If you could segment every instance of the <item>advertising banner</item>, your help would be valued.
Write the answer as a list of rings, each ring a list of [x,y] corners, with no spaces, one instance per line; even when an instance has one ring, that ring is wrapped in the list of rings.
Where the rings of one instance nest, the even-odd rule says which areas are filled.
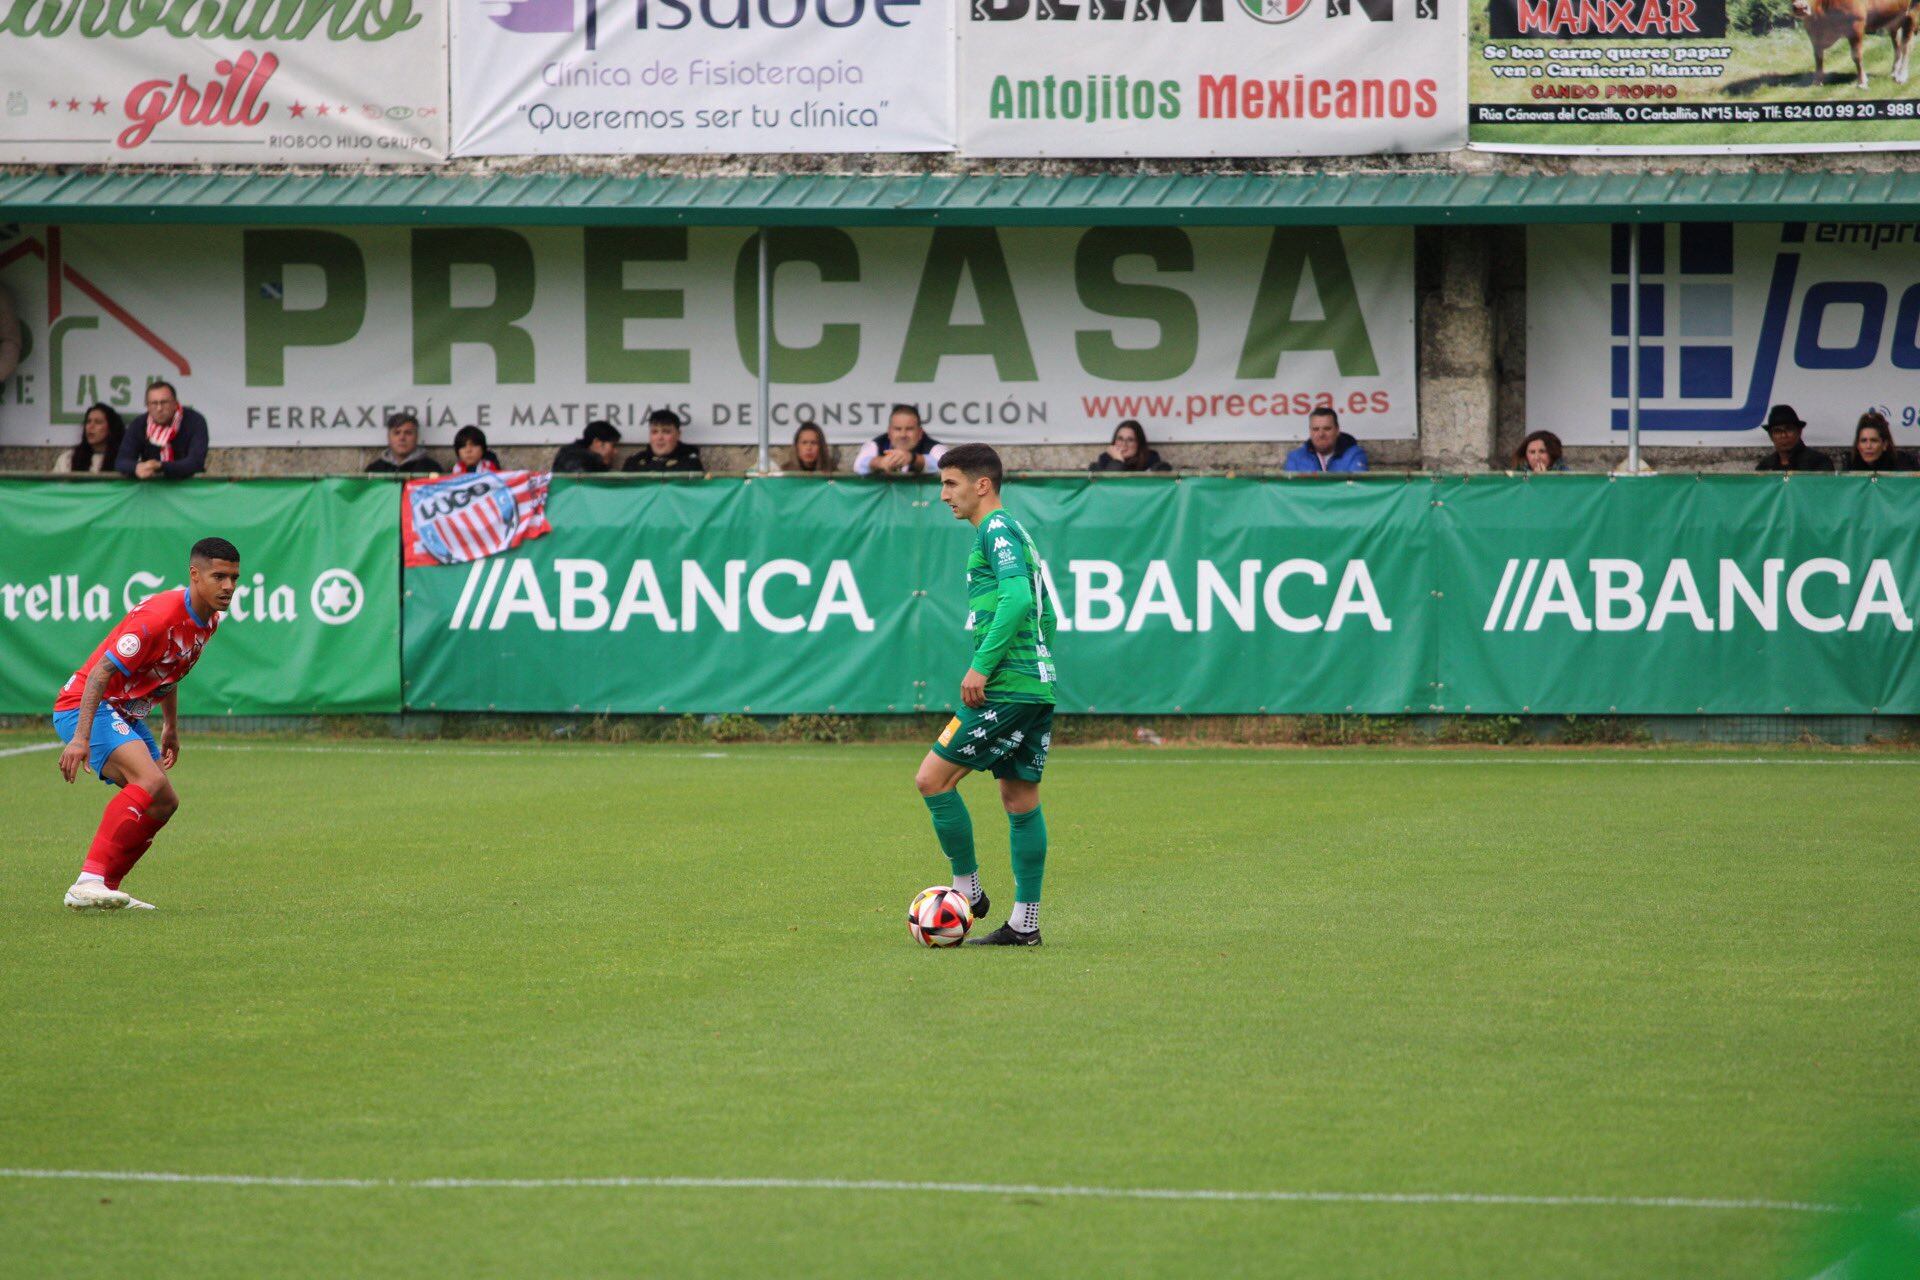
[[[1909,80],[1908,55],[1914,20],[1905,2],[1846,0],[1477,0],[1472,11],[1470,144],[1477,149],[1568,153],[1817,152],[1920,147],[1920,87]]]
[[[448,138],[446,8],[429,0],[333,0],[317,3],[196,0],[192,3],[141,3],[134,0],[15,0],[0,8],[0,62],[8,71],[0,85],[0,162],[53,164],[418,163],[445,159]]]
[[[953,147],[951,0],[572,0],[452,0],[455,151],[462,155],[952,151]]]
[[[1756,461],[1771,446],[1761,426],[1772,404],[1788,403],[1809,423],[1804,439],[1812,445],[1849,446],[1859,416],[1872,408],[1887,416],[1897,442],[1912,445],[1920,417],[1920,229],[1911,224],[1836,223],[1773,224],[1694,223],[1644,226],[1641,247],[1641,429],[1648,444],[1725,446],[1751,450]],[[1528,261],[1527,377],[1530,429],[1552,429],[1568,444],[1620,444],[1626,437],[1629,392],[1628,231],[1625,227],[1577,226],[1530,229]]]
[[[564,443],[601,418],[641,444],[649,411],[673,407],[695,445],[757,441],[758,240],[745,228],[276,228],[0,227],[0,283],[15,294],[31,348],[16,377],[0,385],[0,444],[71,444],[92,401],[137,417],[146,381],[165,376],[208,421],[213,447],[383,444],[385,414],[405,406],[422,416],[425,443],[443,454],[459,426],[479,425],[493,444]],[[892,403],[918,404],[935,439],[1105,444],[1120,419],[1140,418],[1154,440],[1303,440],[1307,411],[1326,404],[1361,438],[1412,438],[1417,434],[1412,230],[1406,228],[791,229],[773,232],[772,434],[780,442],[810,419],[836,444],[856,444],[882,432]]]
[[[1038,0],[973,0],[960,20],[961,148],[966,154],[994,157],[1149,157],[1322,155],[1437,151],[1464,144],[1466,15],[1463,0]]]
[[[1849,477],[1657,477],[1616,484],[1599,475],[1328,483],[1220,479],[1014,482],[1006,503],[1039,542],[1061,623],[1054,642],[1062,710],[1107,713],[1920,713],[1912,614],[1920,601],[1920,480]],[[970,533],[935,502],[931,485],[780,480],[628,485],[561,479],[553,487],[554,534],[487,562],[406,571],[405,655],[409,705],[420,709],[624,712],[874,712],[951,709],[970,654],[960,576]]]
[[[204,536],[226,537],[241,552],[241,584],[214,640],[180,689],[181,714],[206,716],[394,712],[400,707],[398,542],[399,486],[375,480],[343,479],[230,482],[72,483],[0,479],[0,714],[49,714],[55,693],[125,613],[151,594],[185,585],[189,548]]]

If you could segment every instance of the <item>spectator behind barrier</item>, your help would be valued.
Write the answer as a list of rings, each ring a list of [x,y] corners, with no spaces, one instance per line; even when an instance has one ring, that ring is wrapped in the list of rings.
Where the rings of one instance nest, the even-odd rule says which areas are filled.
[[[1914,458],[1896,449],[1886,416],[1876,411],[1869,411],[1861,416],[1857,424],[1853,446],[1842,468],[1849,472],[1909,472],[1917,469]]]
[[[1832,472],[1835,466],[1826,455],[1805,445],[1802,437],[1806,424],[1788,404],[1778,404],[1771,407],[1767,420],[1762,426],[1771,439],[1774,450],[1759,461],[1755,470],[1762,472]]]
[[[159,476],[187,479],[205,469],[209,437],[207,421],[200,413],[181,404],[173,384],[157,380],[146,388],[146,413],[128,426],[118,455],[117,468],[124,475],[144,480]]]
[[[97,473],[116,469],[116,463],[126,430],[124,421],[117,411],[103,403],[95,403],[86,410],[79,442],[56,459],[53,470],[58,473],[87,472]]]
[[[684,443],[681,438],[682,421],[672,410],[658,409],[649,416],[649,444],[647,449],[636,451],[624,464],[623,470],[627,472],[704,472],[704,465],[697,447]]]
[[[891,410],[887,430],[863,445],[855,460],[854,469],[858,475],[866,476],[876,473],[887,475],[921,474],[931,469],[936,471],[947,448],[924,433],[923,417],[915,406],[897,403]]]
[[[457,457],[452,473],[458,476],[482,471],[497,472],[501,470],[499,459],[489,447],[484,433],[477,426],[465,426],[457,432],[452,443]]]
[[[554,473],[602,473],[610,471],[622,438],[620,432],[608,421],[596,420],[588,423],[579,440],[560,447],[550,465]]]
[[[1150,446],[1141,423],[1128,418],[1116,427],[1107,449],[1095,458],[1088,468],[1092,472],[1169,472],[1173,469]]]
[[[420,426],[418,419],[412,413],[401,411],[389,415],[386,422],[388,445],[384,452],[366,466],[366,473],[440,474],[444,468],[419,444]]]
[[[16,303],[13,294],[4,285],[0,285],[0,383],[14,376],[23,355],[24,347],[21,327],[18,320]]]
[[[1542,430],[1528,434],[1515,451],[1512,460],[1512,470],[1538,473],[1563,472],[1569,469],[1563,460],[1563,447],[1557,435],[1549,431]]]
[[[1284,466],[1286,472],[1327,473],[1365,472],[1370,468],[1366,451],[1354,438],[1340,430],[1337,412],[1330,408],[1318,408],[1309,414],[1308,441],[1287,455]]]
[[[832,474],[836,470],[834,456],[822,429],[815,423],[809,421],[801,424],[795,432],[785,465],[773,461],[771,474]]]

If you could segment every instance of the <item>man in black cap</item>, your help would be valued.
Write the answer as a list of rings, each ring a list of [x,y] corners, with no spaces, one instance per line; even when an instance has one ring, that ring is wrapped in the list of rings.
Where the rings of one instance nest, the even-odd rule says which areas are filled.
[[[1770,436],[1774,452],[1763,457],[1755,467],[1758,472],[1833,472],[1834,464],[1825,454],[1806,445],[1801,437],[1806,425],[1789,405],[1779,404],[1772,406],[1763,428]]]
[[[607,421],[597,420],[588,424],[579,440],[561,447],[556,454],[550,469],[556,473],[602,473],[610,471],[617,447],[621,440],[620,432]]]
[[[622,470],[628,472],[704,472],[704,464],[697,447],[685,443],[681,437],[682,421],[674,411],[662,408],[650,413],[648,448],[636,451],[626,462]]]

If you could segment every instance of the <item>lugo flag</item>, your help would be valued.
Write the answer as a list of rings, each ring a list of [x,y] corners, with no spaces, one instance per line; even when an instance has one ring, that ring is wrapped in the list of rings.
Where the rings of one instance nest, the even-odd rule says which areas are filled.
[[[10,0],[0,8],[0,64],[8,69],[0,88],[0,161],[46,163],[413,163],[444,158],[447,138],[445,6],[435,0],[328,0],[324,3],[223,0],[165,3],[112,0]]]
[[[497,554],[552,531],[545,512],[551,473],[520,470],[478,473],[408,482],[404,487],[402,530],[405,564],[411,566],[464,563]]]
[[[962,19],[960,88],[963,153],[985,156],[1279,156],[1434,151],[1463,144],[1465,0],[1022,0],[973,0]]]
[[[1907,0],[1505,0],[1473,0],[1470,145],[1485,150],[1588,153],[1836,151],[1920,147],[1920,84],[1908,75],[1908,53],[1915,20]]]
[[[453,96],[457,154],[944,151],[952,149],[950,0],[562,0],[451,0],[453,16]]]

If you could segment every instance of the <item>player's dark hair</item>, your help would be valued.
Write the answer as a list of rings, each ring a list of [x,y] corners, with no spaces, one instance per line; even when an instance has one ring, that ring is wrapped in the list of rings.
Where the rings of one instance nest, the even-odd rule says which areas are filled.
[[[1312,409],[1309,414],[1310,421],[1315,418],[1324,418],[1330,420],[1335,429],[1339,428],[1339,417],[1336,411],[1330,407],[1323,406]]]
[[[670,409],[663,408],[652,411],[649,416],[648,421],[649,426],[668,426],[678,430],[683,427],[683,422],[677,413]]]
[[[947,450],[942,456],[938,465],[941,470],[957,469],[970,480],[985,477],[990,480],[995,491],[999,491],[1003,485],[1004,469],[1000,457],[990,445],[977,443],[957,445]]]
[[[208,537],[200,540],[193,545],[190,555],[190,561],[228,561],[236,564],[240,562],[240,554],[235,546],[227,539],[216,537]]]
[[[148,383],[143,394],[148,393],[157,388],[164,387],[177,402],[178,398],[177,390],[172,383],[164,380],[155,380]]]
[[[916,425],[924,425],[924,419],[920,411],[915,405],[903,403],[895,403],[889,411],[889,425],[893,416],[901,414],[910,414],[914,419]]]

